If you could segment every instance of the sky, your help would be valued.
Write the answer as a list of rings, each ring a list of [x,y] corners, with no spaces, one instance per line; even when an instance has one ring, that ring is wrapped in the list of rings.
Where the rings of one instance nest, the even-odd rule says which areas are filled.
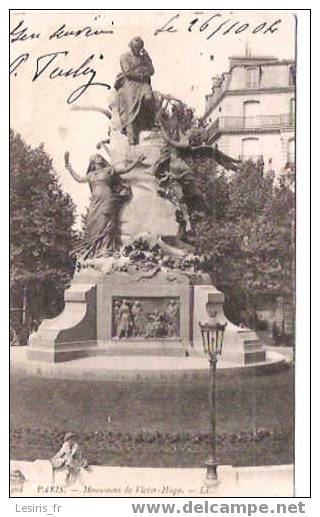
[[[290,12],[276,11],[209,11],[201,12],[172,10],[168,11],[105,11],[76,10],[66,11],[11,11],[11,38],[11,58],[12,70],[10,87],[11,99],[11,127],[21,135],[29,145],[34,146],[44,143],[45,149],[53,159],[53,164],[63,189],[71,195],[76,205],[78,216],[83,212],[89,201],[88,185],[76,183],[64,168],[63,157],[65,151],[70,150],[72,166],[80,174],[85,174],[90,157],[96,150],[96,143],[106,137],[108,126],[105,117],[98,113],[72,111],[67,101],[71,93],[89,80],[90,74],[74,77],[64,75],[72,67],[74,72],[92,55],[87,67],[96,69],[95,82],[112,85],[119,70],[119,57],[128,50],[128,43],[132,37],[139,35],[144,39],[145,47],[153,61],[155,72],[152,82],[153,89],[174,95],[196,109],[198,115],[204,114],[205,96],[211,89],[211,78],[228,70],[228,58],[232,55],[244,55],[246,46],[253,54],[295,59],[295,18]],[[90,86],[74,104],[107,107],[115,94],[103,86]],[[66,31],[75,31],[86,27],[92,27],[91,35],[66,35]],[[105,31],[99,34],[92,34],[93,31]],[[54,35],[62,25],[62,31]]]

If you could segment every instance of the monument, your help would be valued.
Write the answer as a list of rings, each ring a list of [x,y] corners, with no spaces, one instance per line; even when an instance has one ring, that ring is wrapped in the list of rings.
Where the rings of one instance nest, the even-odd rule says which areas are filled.
[[[91,158],[87,174],[81,177],[72,169],[69,152],[65,153],[65,166],[75,180],[88,185],[91,191],[91,199],[86,221],[86,234],[75,250],[76,268],[70,288],[65,291],[65,308],[57,318],[43,321],[32,339],[28,352],[29,360],[60,362],[91,355],[202,356],[203,352],[199,322],[226,323],[223,309],[224,295],[213,286],[206,262],[206,258],[196,253],[192,244],[188,206],[185,197],[186,188],[192,186],[193,171],[184,159],[190,153],[207,154],[227,168],[238,168],[238,162],[206,144],[206,131],[200,128],[184,103],[152,91],[150,81],[153,70],[151,59],[144,50],[141,38],[136,38],[129,44],[133,54],[121,59],[122,71],[116,82],[120,126],[113,130],[105,157],[96,154]],[[252,330],[240,328],[227,321],[222,360],[235,365],[265,362],[265,353],[257,336]]]

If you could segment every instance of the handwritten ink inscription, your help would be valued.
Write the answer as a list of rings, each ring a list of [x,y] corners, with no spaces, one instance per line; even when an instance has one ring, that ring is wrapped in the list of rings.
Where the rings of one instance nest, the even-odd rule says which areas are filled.
[[[96,29],[90,25],[86,25],[80,28],[71,29],[67,27],[65,23],[62,23],[59,27],[49,34],[48,38],[49,40],[67,38],[78,38],[82,36],[86,37],[90,37],[106,35],[115,33],[112,29]],[[37,39],[41,38],[41,33],[36,31],[31,30],[26,24],[25,26],[25,22],[22,18],[14,28],[10,31],[11,43],[30,40]],[[113,22],[110,23],[113,25]]]
[[[69,67],[64,67],[62,62],[69,55],[69,51],[65,51],[55,52],[42,55],[34,59],[33,65],[32,82],[38,81],[40,78],[45,77],[51,80],[62,78],[76,79],[80,77],[86,77],[88,80],[79,86],[70,93],[67,99],[67,103],[71,104],[84,94],[90,86],[102,86],[109,90],[112,87],[106,83],[99,82],[95,80],[97,73],[93,65],[97,59],[103,59],[103,55],[92,54],[79,64]],[[13,74],[16,76],[21,67],[30,59],[32,59],[29,53],[25,53],[20,55],[11,62],[10,67],[10,75]]]
[[[25,41],[29,40],[38,39],[42,36],[40,32],[32,32],[29,28],[29,27],[24,25],[24,20],[21,20],[17,25],[15,28],[10,31],[10,36],[11,38],[9,42],[14,43],[18,41]]]
[[[34,56],[34,55],[28,52],[24,52],[13,58],[10,63],[10,75],[16,77],[27,62],[32,64],[30,81],[35,82],[45,78],[50,80],[63,79],[71,79],[86,78],[85,82],[71,91],[67,98],[67,103],[70,104],[77,100],[87,91],[89,87],[98,86],[103,87],[110,91],[111,87],[107,82],[97,81],[97,75],[96,64],[105,57],[101,51],[90,55],[81,61],[70,65],[71,56],[69,49]],[[50,41],[84,37],[85,38],[110,35],[114,33],[113,29],[109,29],[95,28],[88,24],[82,27],[73,29],[69,28],[64,22],[47,35],[43,35],[40,31],[32,29],[26,24],[24,19],[21,19],[10,32],[10,38],[11,44],[41,39],[46,39]]]
[[[216,13],[210,16],[197,16],[183,24],[182,29],[188,33],[198,32],[205,35],[206,40],[210,40],[213,36],[218,35],[226,36],[228,34],[239,34],[245,32],[256,34],[272,34],[278,30],[282,21],[281,18],[276,19],[271,22],[263,20],[259,23],[248,22],[245,20],[238,20],[230,13],[231,16],[227,17],[220,13]],[[173,16],[171,16],[169,20],[154,32],[154,37],[162,33],[176,33],[181,28],[178,23],[182,24],[180,13]]]
[[[70,104],[77,100],[90,88],[94,86],[99,86],[111,90],[110,84],[97,80],[97,65],[104,57],[101,50],[97,48],[97,53],[91,54],[80,62],[73,64],[70,49],[35,55],[28,52],[23,52],[13,58],[10,64],[10,75],[16,78],[27,62],[32,65],[30,78],[33,83],[45,79],[53,80],[60,79],[75,80],[82,77],[85,81],[71,91],[67,97],[67,103]],[[272,34],[279,30],[282,20],[280,18],[267,21],[262,19],[260,23],[237,19],[232,11],[227,14],[217,12],[211,15],[205,13],[188,15],[184,19],[180,13],[174,14],[159,28],[154,31],[155,37],[161,34],[173,34],[181,30],[187,34],[202,34],[208,40],[219,35],[224,36],[231,34],[237,35],[245,32],[255,34]],[[72,28],[63,22],[46,34],[37,29],[29,27],[22,18],[10,32],[10,38],[11,44],[30,42],[35,40],[60,41],[64,42],[73,39],[99,38],[99,42],[104,37],[110,38],[114,33],[114,22],[110,21],[103,27],[94,27],[94,23]],[[94,21],[102,17],[99,15],[94,17]]]
[[[60,39],[70,37],[76,37],[83,36],[88,37],[104,35],[109,34],[113,34],[113,30],[98,29],[94,29],[90,26],[86,26],[79,29],[73,30],[67,29],[65,24],[63,24],[49,36],[49,40],[56,39]]]

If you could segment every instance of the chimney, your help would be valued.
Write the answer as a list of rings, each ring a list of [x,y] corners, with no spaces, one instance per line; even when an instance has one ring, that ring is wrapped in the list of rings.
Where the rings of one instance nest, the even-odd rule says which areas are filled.
[[[220,87],[222,82],[222,78],[219,76],[215,76],[213,77],[212,78],[212,91],[213,93],[215,89]]]
[[[245,57],[248,58],[252,57],[252,53],[248,42],[246,39],[245,52]]]

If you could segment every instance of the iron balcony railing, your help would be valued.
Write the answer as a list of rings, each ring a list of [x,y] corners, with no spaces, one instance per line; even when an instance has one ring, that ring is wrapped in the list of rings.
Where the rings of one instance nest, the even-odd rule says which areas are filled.
[[[238,159],[244,162],[249,160],[254,162],[255,163],[256,163],[262,160],[263,161],[264,161],[263,156],[262,154],[243,154],[238,156]]]
[[[261,154],[242,154],[238,156],[238,159],[244,162],[249,160],[257,164],[258,163],[264,163],[264,167],[268,166],[263,155]],[[287,156],[287,162],[290,166],[295,164],[295,157],[294,153],[288,153]],[[272,167],[273,166],[269,167],[272,168]]]
[[[277,129],[294,127],[295,121],[294,115],[290,113],[275,115],[264,115],[244,117],[219,117],[208,129],[209,138],[214,139],[215,135],[222,131],[233,131],[254,130]]]

